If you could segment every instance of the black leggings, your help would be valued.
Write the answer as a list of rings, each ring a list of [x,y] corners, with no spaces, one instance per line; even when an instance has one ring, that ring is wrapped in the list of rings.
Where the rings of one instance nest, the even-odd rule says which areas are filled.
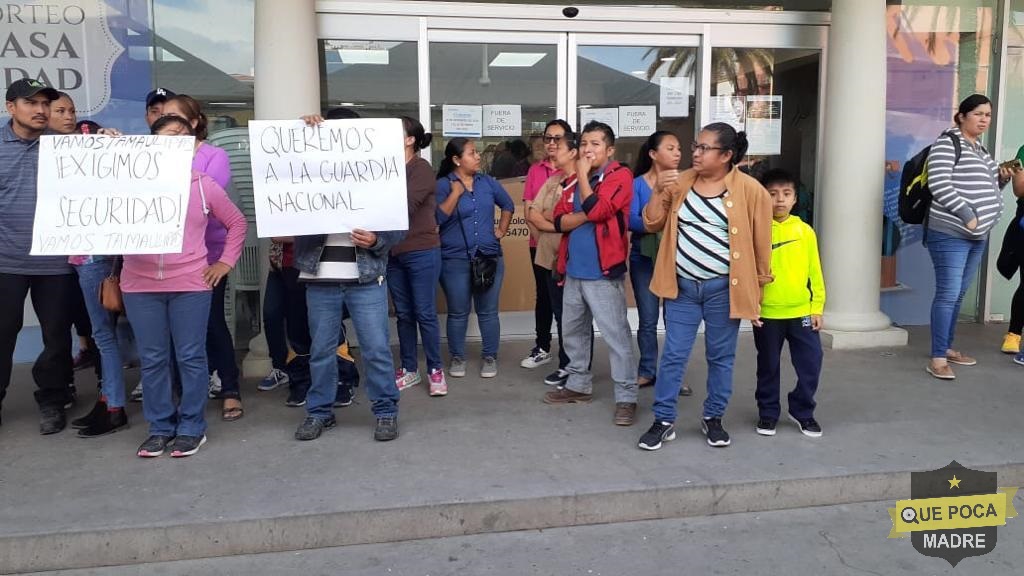
[[[1024,265],[1021,265],[1019,271],[1019,285],[1013,296],[1011,307],[1011,312],[1009,328],[1009,332],[1020,335],[1024,329]]]

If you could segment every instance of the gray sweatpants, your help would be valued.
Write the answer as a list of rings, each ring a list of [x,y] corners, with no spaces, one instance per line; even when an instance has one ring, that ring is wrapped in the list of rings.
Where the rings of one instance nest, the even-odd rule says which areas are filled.
[[[615,279],[583,280],[566,277],[564,286],[562,319],[563,345],[569,358],[567,388],[578,393],[591,394],[593,385],[592,376],[588,368],[591,362],[592,323],[596,321],[597,326],[608,346],[612,377],[615,383],[615,402],[637,403],[637,361],[633,349],[633,340],[627,317],[624,278]]]

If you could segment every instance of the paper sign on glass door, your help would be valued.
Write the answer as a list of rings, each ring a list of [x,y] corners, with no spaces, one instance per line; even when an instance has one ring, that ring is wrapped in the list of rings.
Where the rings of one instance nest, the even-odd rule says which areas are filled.
[[[710,123],[726,123],[730,125],[737,131],[741,131],[745,130],[746,103],[742,96],[716,96],[711,98],[710,107]]]
[[[477,105],[443,105],[443,137],[457,137],[478,138],[482,136],[482,107]]]
[[[521,105],[484,105],[482,109],[483,117],[482,136],[487,137],[519,137],[522,133]]]
[[[657,106],[623,106],[619,108],[619,125],[620,130],[616,135],[620,137],[641,137],[646,138],[656,130],[657,116]]]
[[[749,143],[748,155],[777,155],[781,153],[782,122],[782,96],[747,96],[746,130]]]
[[[690,77],[683,77],[664,77],[660,78],[660,108],[662,117],[689,117],[689,97]]]
[[[588,123],[592,121],[596,121],[604,123],[610,126],[615,134],[619,135],[619,108],[585,108],[580,110],[580,122],[579,129],[581,130]]]

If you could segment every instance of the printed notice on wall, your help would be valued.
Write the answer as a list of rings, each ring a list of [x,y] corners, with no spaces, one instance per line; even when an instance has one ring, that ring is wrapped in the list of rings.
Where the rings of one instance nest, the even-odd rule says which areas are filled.
[[[93,135],[43,135],[39,142],[38,188],[31,255],[98,255],[179,253],[182,248],[184,219],[189,201],[194,140],[191,136],[131,136],[113,137]]]
[[[746,130],[749,142],[748,155],[777,155],[781,153],[782,122],[782,96],[763,95],[747,96],[746,125]]]
[[[689,117],[689,99],[690,77],[683,77],[664,77],[660,78],[660,108],[662,117]]]
[[[475,105],[443,105],[443,137],[456,137],[480,138],[482,134],[482,107]]]
[[[716,96],[711,98],[710,107],[710,123],[715,123],[722,122],[731,125],[735,130],[740,131],[745,130],[745,114],[746,103],[743,97],[737,96]]]
[[[657,106],[623,106],[619,108],[619,131],[616,136],[623,137],[641,137],[645,138],[656,131],[657,117]]]
[[[300,121],[249,121],[249,132],[257,231],[258,237],[345,233],[357,228],[373,231],[408,229],[403,128],[400,119],[354,119],[350,120],[329,120],[310,128]]]
[[[520,105],[483,105],[482,110],[483,119],[482,136],[487,137],[519,137],[522,133],[522,118]]]
[[[602,122],[610,126],[615,134],[619,135],[619,108],[584,108],[580,110],[580,119],[579,130],[582,130],[585,125],[592,121]]]

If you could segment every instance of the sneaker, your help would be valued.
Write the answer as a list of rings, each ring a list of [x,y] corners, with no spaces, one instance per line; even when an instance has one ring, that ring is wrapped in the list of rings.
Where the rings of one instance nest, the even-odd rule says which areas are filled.
[[[306,417],[297,429],[294,435],[296,440],[305,441],[313,440],[319,438],[325,429],[333,428],[336,424],[336,419],[332,414],[329,418],[325,419],[309,416]]]
[[[541,366],[550,362],[552,358],[552,356],[549,352],[538,347],[534,347],[531,351],[529,355],[521,361],[520,365],[524,368],[531,369]]]
[[[588,403],[592,401],[592,395],[576,392],[564,387],[559,387],[554,390],[547,392],[543,398],[543,402],[549,404],[560,404],[583,403]]]
[[[398,423],[397,417],[394,416],[390,417],[377,417],[374,432],[374,439],[377,441],[390,441],[395,439],[399,436]]]
[[[810,418],[801,420],[796,418],[790,414],[789,417],[793,422],[797,424],[803,434],[809,437],[816,438],[821,437],[823,434],[821,427],[814,418]]]
[[[1024,365],[1024,354],[1018,353],[1013,359],[1014,362],[1020,365]]]
[[[544,384],[551,386],[564,386],[567,381],[569,374],[566,370],[561,368],[545,377]]]
[[[637,403],[630,403],[622,402],[620,403],[616,403],[616,408],[614,414],[614,424],[620,426],[630,426],[634,423],[637,406]]]
[[[128,398],[133,402],[142,402],[143,398],[143,386],[141,382],[132,390]]]
[[[222,391],[222,382],[216,370],[210,374],[209,379],[208,388],[209,398],[214,399],[219,398]]]
[[[289,407],[300,407],[305,405],[307,392],[306,390],[298,390],[290,389],[289,394],[284,404]]]
[[[93,348],[81,349],[73,359],[73,370],[77,371],[95,366],[98,359],[97,357],[97,353]]]
[[[776,429],[777,421],[765,418],[758,419],[756,426],[756,433],[763,436],[774,436],[776,433]]]
[[[429,378],[429,395],[433,397],[446,396],[448,392],[448,389],[445,376],[443,370],[439,369],[434,369],[430,371]]]
[[[349,383],[338,382],[336,396],[332,407],[345,407],[350,406],[353,402],[353,385]]]
[[[128,421],[126,413],[122,407],[117,409],[107,410],[98,418],[92,421],[87,427],[83,428],[78,431],[78,437],[85,438],[89,438],[102,436],[113,433],[128,427]]]
[[[396,385],[399,391],[409,388],[418,384],[421,382],[421,377],[418,371],[414,371],[410,372],[403,368],[396,370],[395,379]]]
[[[713,447],[724,447],[731,444],[730,437],[723,427],[721,418],[706,418],[702,419],[702,431],[706,436],[708,444]]]
[[[498,367],[497,360],[493,357],[485,357],[481,368],[480,377],[483,378],[492,378],[498,376]]]
[[[451,361],[449,368],[448,374],[453,377],[464,377],[466,374],[466,363],[464,359],[456,357],[453,357]]]
[[[655,421],[646,433],[642,435],[637,446],[641,449],[651,451],[659,449],[664,441],[670,441],[675,439],[674,423]]]
[[[137,456],[144,458],[153,458],[161,456],[165,450],[168,444],[173,438],[172,436],[155,435],[151,435],[148,439],[141,444],[137,452]]]
[[[1001,348],[1001,352],[1008,354],[1017,354],[1020,352],[1021,340],[1021,335],[1008,332],[1005,336]]]
[[[170,456],[173,458],[178,458],[187,457],[197,453],[202,446],[208,441],[205,435],[199,436],[177,435],[168,448],[171,451]]]
[[[679,395],[684,397],[688,397],[693,395],[694,392],[693,392],[692,388],[688,387],[687,385],[683,384],[680,389],[680,391]]]
[[[289,384],[290,380],[286,372],[275,368],[257,385],[257,391],[272,391],[283,385]]]

